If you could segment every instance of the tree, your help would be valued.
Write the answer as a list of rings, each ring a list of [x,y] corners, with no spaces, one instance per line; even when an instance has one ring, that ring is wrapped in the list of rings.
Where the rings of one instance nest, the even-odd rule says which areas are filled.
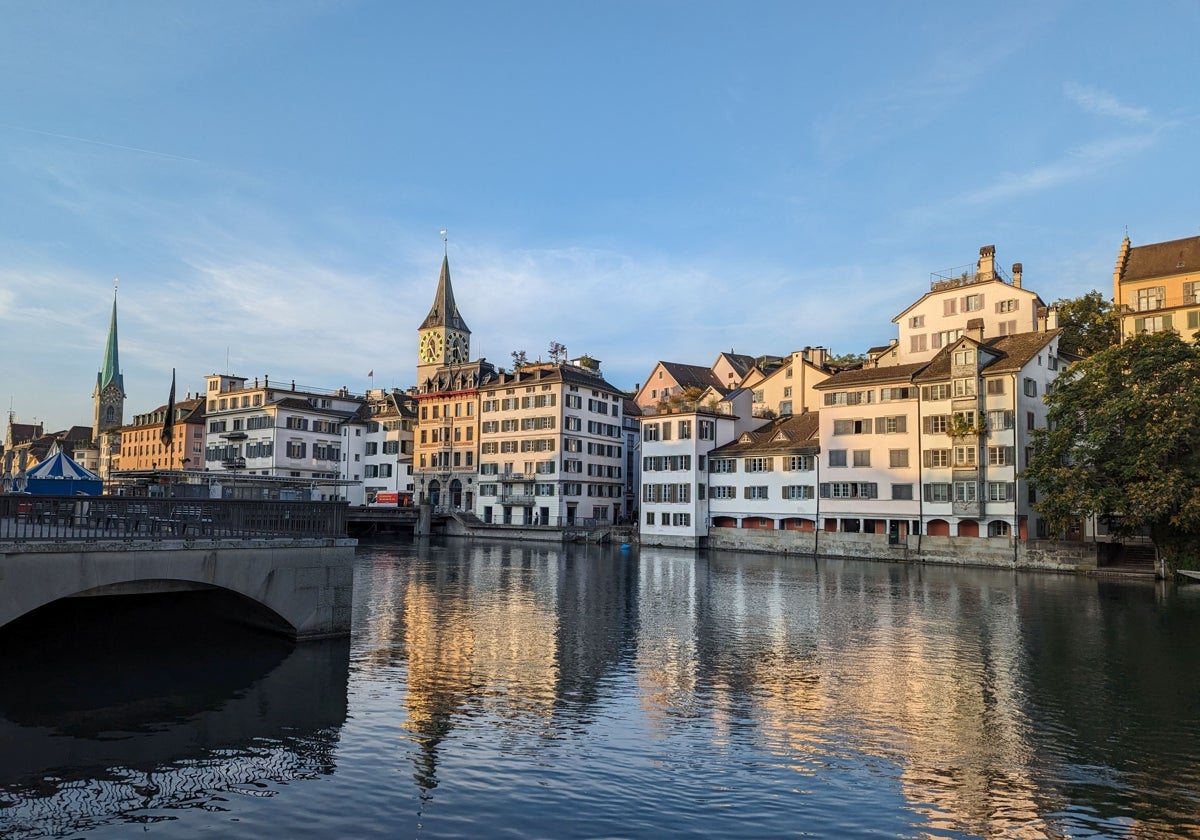
[[[828,366],[845,370],[859,368],[866,362],[867,358],[865,354],[857,353],[847,353],[835,356],[830,355],[825,362]]]
[[[559,364],[567,360],[567,349],[565,345],[557,341],[551,341],[549,347],[548,351],[551,362],[555,364]]]
[[[513,370],[518,371],[528,364],[526,351],[522,350],[514,350],[511,354],[513,365]]]
[[[1072,517],[1098,515],[1107,519],[1114,534],[1129,535],[1148,531],[1160,558],[1161,568],[1200,568],[1200,347],[1169,331],[1135,336],[1120,345],[1102,349],[1061,375],[1047,398],[1049,428],[1034,432],[1032,458],[1024,475],[1041,497],[1036,505],[1054,532],[1062,533]]]
[[[1058,314],[1058,324],[1062,331],[1059,341],[1059,350],[1085,357],[1118,343],[1120,336],[1120,311],[1098,291],[1094,290],[1078,298],[1061,298],[1054,303]]]

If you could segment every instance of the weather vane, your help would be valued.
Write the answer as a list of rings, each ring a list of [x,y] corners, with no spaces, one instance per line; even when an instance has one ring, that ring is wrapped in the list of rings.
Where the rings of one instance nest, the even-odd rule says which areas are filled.
[[[448,256],[448,229],[442,228],[440,232],[444,242],[445,255]]]

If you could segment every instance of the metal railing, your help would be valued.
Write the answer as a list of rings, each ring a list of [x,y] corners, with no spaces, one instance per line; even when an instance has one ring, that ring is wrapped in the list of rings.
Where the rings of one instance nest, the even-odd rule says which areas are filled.
[[[46,497],[21,494],[0,494],[0,541],[172,540],[189,539],[335,538],[346,536],[347,506],[346,502],[258,501],[219,499],[162,499],[120,496],[76,497]]]

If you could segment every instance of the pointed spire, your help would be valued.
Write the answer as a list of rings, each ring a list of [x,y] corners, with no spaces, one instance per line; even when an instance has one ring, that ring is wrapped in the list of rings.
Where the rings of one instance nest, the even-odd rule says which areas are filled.
[[[447,254],[443,260],[437,289],[433,303],[427,317],[421,324],[420,329],[425,329],[433,327],[445,327],[465,332],[470,331],[459,314],[455,301],[451,281]]]
[[[117,280],[114,280],[114,297],[107,342],[102,365],[97,377],[97,392],[103,391],[110,383],[115,383],[124,395],[123,378],[120,371],[118,352],[117,310]]]

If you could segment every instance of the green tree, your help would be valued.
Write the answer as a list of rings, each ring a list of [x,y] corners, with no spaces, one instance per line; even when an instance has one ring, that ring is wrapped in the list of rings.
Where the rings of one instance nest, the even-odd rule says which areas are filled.
[[[1161,560],[1161,568],[1200,568],[1200,347],[1169,331],[1132,337],[1124,343],[1098,351],[1061,375],[1047,398],[1049,428],[1034,432],[1032,458],[1024,476],[1040,495],[1036,506],[1055,532],[1062,533],[1072,517],[1093,514],[1109,518],[1113,532],[1122,535],[1149,532]]]
[[[1055,303],[1058,315],[1058,324],[1062,331],[1059,341],[1059,350],[1085,357],[1118,343],[1120,335],[1120,314],[1117,308],[1098,291],[1093,290],[1080,297],[1059,299]]]
[[[829,366],[845,370],[861,367],[867,360],[867,355],[860,353],[846,353],[835,356],[830,354],[825,363]]]

